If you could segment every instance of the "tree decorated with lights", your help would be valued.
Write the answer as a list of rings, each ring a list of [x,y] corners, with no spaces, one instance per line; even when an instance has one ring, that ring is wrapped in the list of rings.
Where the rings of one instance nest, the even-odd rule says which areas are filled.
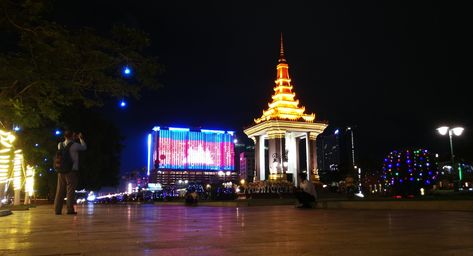
[[[383,177],[385,186],[391,194],[405,196],[422,194],[421,190],[426,191],[432,188],[433,185],[437,183],[439,176],[437,165],[431,161],[432,157],[430,152],[425,149],[418,149],[414,150],[406,150],[402,151],[394,150],[384,159],[383,170]]]

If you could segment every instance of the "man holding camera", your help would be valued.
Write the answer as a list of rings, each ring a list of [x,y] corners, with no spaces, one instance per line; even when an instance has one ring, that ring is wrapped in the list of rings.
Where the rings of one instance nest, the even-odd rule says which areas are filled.
[[[74,134],[70,131],[65,131],[64,136],[65,140],[57,145],[59,150],[66,148],[69,144],[69,154],[72,161],[72,166],[71,170],[67,170],[62,172],[58,172],[58,176],[57,187],[54,205],[56,215],[62,214],[64,195],[66,195],[67,214],[77,214],[74,208],[75,191],[78,183],[79,159],[79,152],[87,149],[82,133]]]

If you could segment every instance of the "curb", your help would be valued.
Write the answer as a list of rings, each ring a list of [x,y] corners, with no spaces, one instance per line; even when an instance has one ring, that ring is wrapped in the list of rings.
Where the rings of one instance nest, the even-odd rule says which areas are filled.
[[[2,217],[7,216],[12,214],[13,213],[9,210],[0,210],[0,217]]]

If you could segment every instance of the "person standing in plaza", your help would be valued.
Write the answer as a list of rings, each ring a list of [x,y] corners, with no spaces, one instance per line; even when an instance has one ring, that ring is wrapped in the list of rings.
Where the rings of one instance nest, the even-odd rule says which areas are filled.
[[[300,185],[298,190],[297,188],[295,195],[299,202],[298,208],[312,208],[311,205],[312,202],[316,202],[317,196],[317,195],[314,184],[311,181],[307,180],[307,174],[305,173],[301,173],[299,174],[300,180]]]
[[[61,168],[57,167],[57,172],[58,176],[56,194],[54,204],[55,214],[58,215],[62,214],[62,210],[63,206],[64,196],[66,197],[67,214],[77,214],[74,208],[75,191],[78,183],[79,161],[79,152],[87,149],[82,133],[77,134],[77,138],[79,142],[75,142],[75,137],[71,131],[64,131],[64,141],[58,144],[58,151],[65,150],[65,154],[69,154],[72,163],[70,167],[64,167],[64,163]],[[62,161],[66,161],[63,158]]]

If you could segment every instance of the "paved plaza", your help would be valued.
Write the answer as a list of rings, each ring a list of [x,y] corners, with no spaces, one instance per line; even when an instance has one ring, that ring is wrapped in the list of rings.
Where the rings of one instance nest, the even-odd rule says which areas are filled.
[[[377,255],[473,255],[473,212],[467,211],[347,210],[297,209],[292,206],[218,207],[203,206],[191,207],[176,205],[90,205],[78,206],[78,215],[54,215],[52,206],[45,205],[25,211],[14,211],[12,215],[0,218],[0,255]]]

